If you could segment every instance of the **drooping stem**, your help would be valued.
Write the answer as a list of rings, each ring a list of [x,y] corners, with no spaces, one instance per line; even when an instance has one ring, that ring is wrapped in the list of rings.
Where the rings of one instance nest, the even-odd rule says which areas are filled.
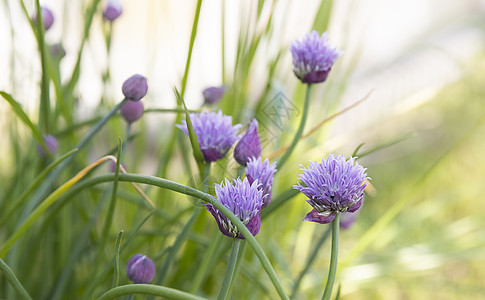
[[[218,296],[218,300],[226,300],[229,295],[229,288],[233,279],[235,269],[240,247],[241,245],[241,239],[234,238],[233,241],[229,259],[226,271],[221,289]]]
[[[301,121],[298,130],[295,135],[291,144],[283,156],[278,161],[277,166],[277,170],[279,171],[290,156],[300,139],[303,133],[308,114],[309,109],[309,105],[311,97],[311,92],[312,88],[311,84],[308,84],[305,99],[304,108]]]
[[[322,300],[329,300],[331,296],[332,290],[336,275],[338,258],[338,241],[339,237],[340,217],[340,213],[338,213],[332,223],[332,240],[331,257],[329,270],[328,277],[323,296],[322,295]]]

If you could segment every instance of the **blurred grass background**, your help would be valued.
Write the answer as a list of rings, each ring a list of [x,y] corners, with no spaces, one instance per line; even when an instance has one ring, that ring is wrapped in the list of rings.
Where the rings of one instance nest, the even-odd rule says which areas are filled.
[[[281,94],[296,108],[283,131],[268,123],[259,130],[268,141],[262,156],[268,156],[288,142],[299,121],[298,107],[302,106],[304,90],[291,72],[290,41],[299,38],[311,29],[329,30],[330,40],[345,52],[332,71],[328,81],[315,89],[308,130],[320,121],[354,103],[371,91],[370,97],[357,107],[338,117],[301,143],[283,171],[277,175],[273,193],[275,197],[292,187],[299,173],[299,165],[337,152],[348,156],[363,142],[362,152],[405,136],[403,141],[372,153],[359,161],[368,169],[375,192],[369,195],[355,225],[341,234],[340,260],[347,265],[337,273],[344,299],[483,299],[485,274],[484,187],[484,56],[485,2],[476,0],[458,1],[309,1],[303,5],[296,1],[223,1],[204,1],[185,96],[189,108],[199,108],[202,102],[201,90],[208,85],[228,84],[230,88],[220,107],[244,124],[254,115],[261,121],[268,121],[264,108]],[[77,100],[71,124],[60,118],[52,132],[60,141],[60,153],[66,153],[87,132],[88,126],[60,134],[71,125],[100,116],[121,98],[121,82],[134,72],[144,74],[149,79],[149,93],[144,102],[146,108],[172,108],[177,105],[171,90],[182,78],[196,1],[124,1],[124,15],[114,24],[111,51],[108,57],[103,41],[102,20],[97,14],[83,56],[80,81],[73,95]],[[113,244],[120,229],[128,236],[149,214],[149,210],[128,184],[122,183],[111,232],[105,248],[99,249],[102,227],[108,207],[110,184],[102,184],[68,196],[53,207],[17,245],[6,260],[29,292],[40,299],[76,299],[107,290],[111,285]],[[158,208],[120,254],[123,263],[139,251],[155,259],[158,274],[166,272],[163,284],[190,291],[193,278],[213,236],[219,236],[214,220],[204,211],[173,260],[167,263],[170,250],[182,227],[190,217],[195,201],[171,192],[145,188]],[[262,229],[257,237],[288,291],[307,260],[316,241],[325,233],[327,226],[300,222],[310,208],[299,194],[263,220]],[[0,51],[1,65],[8,66],[0,75],[0,89],[14,95],[31,117],[36,121],[40,71],[34,38],[16,1],[4,0],[1,5],[0,40],[8,41]],[[33,150],[35,143],[30,132],[13,114],[6,102],[0,102],[0,127],[5,136],[0,141],[1,211],[5,212],[46,165]],[[154,174],[165,152],[174,115],[150,113],[134,125],[135,138],[125,149],[124,160],[130,173]],[[84,12],[90,1],[43,1],[55,11],[56,24],[46,36],[48,43],[63,42],[67,53],[60,66],[63,83],[68,80],[76,58]],[[277,294],[248,246],[233,294],[236,299],[274,299]],[[116,117],[100,133],[87,151],[83,151],[56,183],[60,185],[87,164],[115,147],[119,136],[124,137],[125,123]],[[317,259],[302,281],[298,299],[313,299],[320,296],[327,274],[330,246],[329,240],[318,251]],[[213,268],[197,293],[213,297],[218,291],[226,267],[229,240],[219,237],[221,258],[213,263]],[[192,159],[186,166],[184,156],[190,155],[178,145],[166,177],[187,184],[198,178]],[[22,205],[0,229],[0,240],[4,241],[16,226],[27,205]],[[404,204],[397,214],[371,237],[368,233],[397,202]],[[221,72],[221,7],[225,7],[225,69]],[[15,294],[2,278],[0,297],[14,300]],[[213,180],[219,182],[226,173],[222,170],[230,160],[214,167]],[[111,79],[103,84],[102,75],[109,61]],[[92,267],[100,251],[104,259],[99,266]],[[364,249],[354,252],[363,241],[369,243]],[[179,142],[188,147],[187,141],[182,137]],[[96,174],[109,172],[105,167]],[[124,276],[120,283],[129,283]]]

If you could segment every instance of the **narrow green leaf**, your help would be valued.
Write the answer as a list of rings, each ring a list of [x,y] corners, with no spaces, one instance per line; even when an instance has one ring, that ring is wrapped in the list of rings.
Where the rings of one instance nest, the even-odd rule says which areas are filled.
[[[45,152],[45,153],[49,153],[49,152],[42,136],[38,130],[38,129],[32,122],[25,112],[23,110],[20,104],[9,94],[5,92],[1,91],[0,90],[0,95],[8,102],[19,119],[30,128],[34,136]]]
[[[176,88],[174,86],[174,92],[176,96],[178,101],[182,104],[185,111],[187,128],[188,128],[189,136],[190,141],[195,159],[201,172],[201,174],[204,169],[203,165],[205,164],[204,158],[202,152],[201,152],[197,136],[194,130],[193,125],[190,118],[190,115],[183,98]]]
[[[313,30],[314,29],[321,33],[327,30],[331,15],[331,13],[333,5],[333,0],[322,0],[320,4],[320,6],[314,20],[313,26]]]
[[[0,260],[0,271],[5,277],[16,291],[21,295],[23,299],[26,299],[31,300],[32,298],[20,283],[15,275],[8,265],[1,259]]]
[[[123,235],[124,231],[122,230],[121,230],[118,235],[115,245],[114,267],[114,274],[112,288],[117,287],[119,284],[119,262],[120,250],[121,242]]]

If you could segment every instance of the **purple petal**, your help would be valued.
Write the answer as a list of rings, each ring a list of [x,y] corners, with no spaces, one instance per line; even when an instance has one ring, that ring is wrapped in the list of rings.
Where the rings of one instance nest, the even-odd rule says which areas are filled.
[[[331,214],[327,216],[323,216],[318,213],[319,212],[314,209],[308,213],[303,220],[304,221],[317,222],[315,223],[326,224],[332,222],[335,218],[336,214],[335,212],[331,212]]]

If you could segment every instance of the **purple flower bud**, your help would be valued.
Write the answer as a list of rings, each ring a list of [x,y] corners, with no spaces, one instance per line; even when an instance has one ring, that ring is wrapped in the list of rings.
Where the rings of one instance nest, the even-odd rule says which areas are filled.
[[[228,151],[237,139],[237,132],[241,126],[240,124],[232,125],[232,117],[230,116],[223,115],[221,111],[215,112],[202,111],[201,113],[195,114],[190,114],[190,118],[196,135],[197,136],[200,148],[205,160],[209,162],[213,162],[224,158]],[[185,120],[180,124],[176,124],[177,128],[181,129],[184,133],[188,135],[188,128]]]
[[[44,141],[50,153],[53,154],[57,151],[58,147],[58,142],[56,138],[54,136],[50,135],[45,135],[44,137]],[[36,145],[38,146],[36,147],[38,152],[41,157],[46,157],[47,155],[44,150],[40,145]]]
[[[268,159],[263,162],[260,156],[257,158],[250,158],[247,164],[246,169],[246,177],[251,185],[254,181],[258,181],[260,184],[259,188],[262,190],[264,198],[263,201],[263,208],[268,206],[270,204],[272,195],[272,188],[274,175],[276,172],[276,162],[270,165]]]
[[[135,101],[137,101],[141,99],[147,94],[148,88],[147,81],[146,77],[143,76],[138,74],[135,74],[129,78],[123,83],[122,87],[122,91],[125,97],[130,100]]]
[[[342,213],[340,217],[340,227],[343,229],[349,229],[355,222],[358,215],[358,210],[356,213],[352,213],[346,212],[347,213]]]
[[[66,54],[66,52],[64,48],[61,43],[56,43],[58,44],[53,44],[50,48],[50,52],[52,56],[53,57],[58,59],[62,59]]]
[[[370,179],[365,172],[366,169],[359,165],[352,157],[347,161],[343,155],[337,156],[330,155],[327,159],[322,159],[322,163],[311,162],[308,168],[302,167],[303,173],[299,178],[304,184],[299,183],[293,187],[300,191],[309,198],[307,201],[313,208],[311,212],[307,214],[304,220],[325,224],[334,220],[336,213],[341,213],[348,212],[352,213],[356,211],[361,207],[364,197],[364,190],[368,183],[367,180]]]
[[[146,284],[150,283],[153,279],[156,271],[154,263],[151,259],[144,255],[140,254],[136,254],[129,260],[126,266],[126,270],[128,278],[133,282],[137,284]]]
[[[108,0],[105,8],[103,12],[103,18],[108,21],[112,22],[119,17],[122,13],[122,8],[121,4],[119,0]]]
[[[291,44],[291,51],[293,59],[294,73],[303,83],[313,84],[311,83],[319,83],[325,81],[333,65],[342,52],[331,46],[327,40],[327,34],[325,31],[320,38],[318,32],[314,30],[310,33],[306,34],[302,41],[293,41]]]
[[[54,22],[54,16],[51,10],[46,7],[42,6],[41,8],[41,12],[42,20],[44,27],[45,31],[49,30],[53,24]],[[34,27],[37,22],[37,15],[35,15],[31,18],[34,24]]]
[[[246,177],[242,182],[239,178],[232,182],[227,179],[220,184],[215,184],[215,189],[217,200],[235,214],[253,235],[259,233],[261,222],[260,212],[263,201],[263,196],[262,192],[259,188],[258,180],[250,184]],[[204,204],[207,209],[214,217],[221,232],[225,235],[234,238],[244,239],[244,237],[236,226],[222,213],[211,204]]]
[[[262,152],[262,148],[260,140],[258,133],[258,123],[256,119],[253,119],[250,124],[249,128],[247,131],[239,141],[236,146],[234,150],[234,157],[237,162],[242,165],[246,166],[250,158],[255,158],[260,157]]]
[[[205,104],[211,105],[217,103],[224,95],[227,89],[224,85],[219,87],[209,87],[203,90],[202,94],[203,94]]]
[[[120,110],[122,116],[126,121],[127,122],[131,124],[141,118],[142,114],[143,116],[144,109],[143,102],[139,101],[126,100],[121,107]]]

